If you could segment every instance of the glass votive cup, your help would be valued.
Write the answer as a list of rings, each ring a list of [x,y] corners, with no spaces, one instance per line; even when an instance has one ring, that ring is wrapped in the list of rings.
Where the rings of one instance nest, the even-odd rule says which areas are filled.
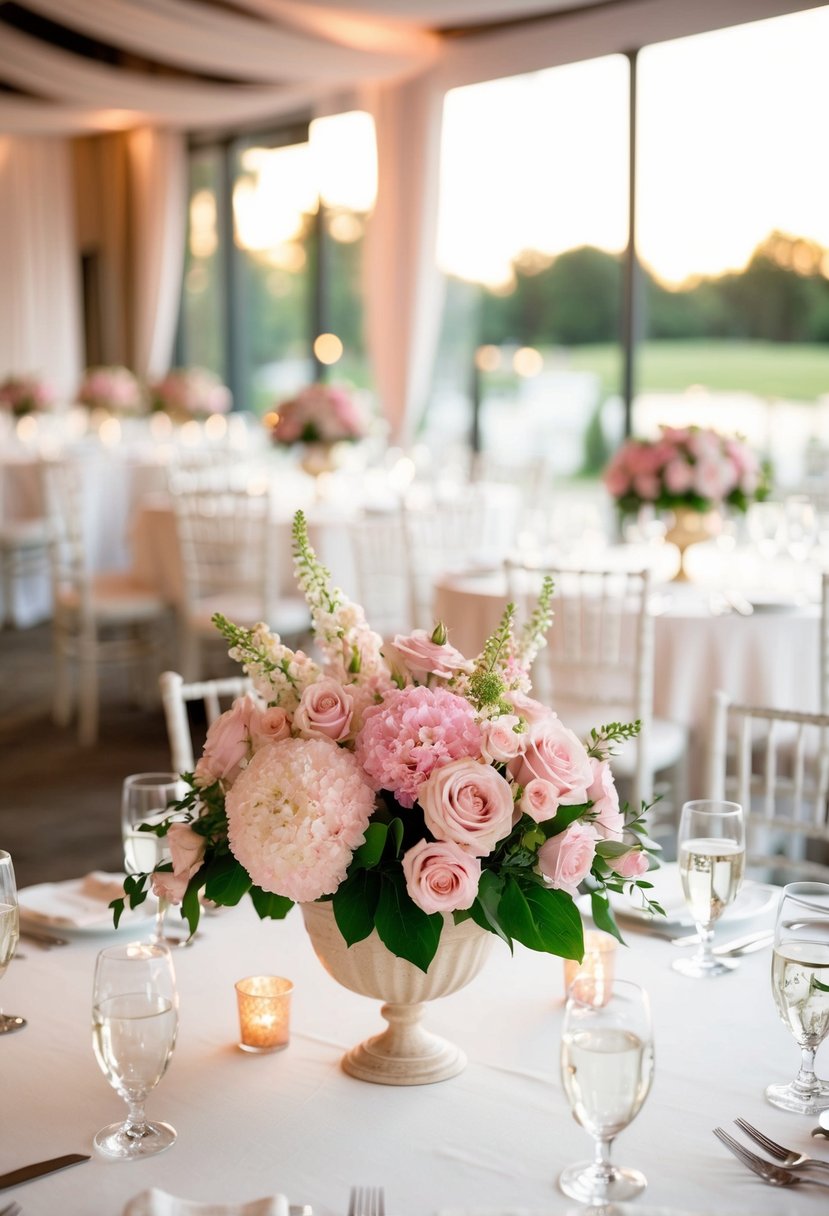
[[[264,1053],[282,1050],[289,1044],[290,1006],[293,983],[284,977],[266,976],[254,976],[239,981],[235,984],[240,1026],[240,1041],[238,1045],[242,1050],[254,1053]]]
[[[615,938],[603,931],[587,931],[584,936],[584,957],[581,963],[575,960],[564,959],[564,976],[565,998],[576,977],[584,982],[580,990],[583,998],[597,1006],[603,1005],[609,1000],[613,987],[615,953],[617,944]]]

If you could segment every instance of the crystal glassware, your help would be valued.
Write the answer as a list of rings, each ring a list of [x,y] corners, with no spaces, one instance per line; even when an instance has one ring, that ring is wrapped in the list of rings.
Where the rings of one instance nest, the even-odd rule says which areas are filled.
[[[771,1084],[765,1091],[765,1096],[773,1105],[792,1112],[814,1115],[829,1107],[829,1084],[817,1078],[814,1068],[816,1050],[829,1032],[829,884],[805,881],[791,883],[784,887],[778,906],[772,962],[772,989],[779,1015],[801,1049],[801,1066],[795,1079],[787,1084]]]
[[[0,978],[2,978],[15,953],[19,935],[19,915],[16,884],[11,856],[7,852],[0,850]],[[23,1028],[26,1024],[25,1018],[15,1015],[7,1015],[0,1012],[0,1034],[12,1033]]]
[[[686,803],[682,808],[678,837],[678,862],[684,897],[693,917],[700,939],[700,947],[691,957],[676,959],[673,964],[674,969],[692,978],[708,978],[728,973],[739,965],[735,960],[715,957],[712,952],[714,925],[739,892],[745,867],[745,839],[743,810],[739,804],[725,801],[701,800]]]
[[[145,829],[157,825],[169,816],[172,804],[179,800],[186,789],[176,773],[159,772],[135,774],[125,778],[122,789],[121,817],[126,873],[133,874],[150,872],[159,864],[171,858],[164,839]],[[164,919],[169,904],[164,898],[158,898],[157,905],[154,940],[174,947],[189,943],[190,938],[170,937],[165,935]]]
[[[640,1193],[648,1183],[641,1172],[611,1164],[610,1151],[613,1140],[636,1117],[650,1089],[653,1072],[653,1044],[649,1000],[643,989],[627,981],[615,981],[611,994],[603,1002],[596,999],[595,985],[579,976],[570,988],[565,1008],[561,1044],[561,1072],[563,1087],[576,1121],[595,1139],[594,1159],[567,1167],[558,1178],[563,1193],[583,1203],[599,1205],[629,1199]]]
[[[156,943],[134,942],[107,948],[99,953],[96,963],[93,992],[93,1047],[99,1066],[110,1084],[128,1105],[128,1118],[122,1123],[111,1124],[97,1133],[93,1142],[100,1153],[114,1159],[133,1160],[156,1154],[172,1145],[176,1138],[176,1131],[168,1124],[148,1121],[144,1111],[146,1099],[165,1073],[175,1044],[178,1022],[178,1001],[171,955],[166,947]]]

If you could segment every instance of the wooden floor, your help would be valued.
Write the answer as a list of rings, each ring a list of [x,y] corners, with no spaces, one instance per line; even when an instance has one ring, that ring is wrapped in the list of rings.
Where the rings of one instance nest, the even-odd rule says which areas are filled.
[[[79,746],[75,727],[57,728],[51,721],[52,664],[51,633],[49,624],[29,630],[0,630],[0,847],[12,854],[18,885],[79,876],[95,869],[121,870],[123,866],[120,825],[120,795],[123,778],[135,772],[168,770],[170,761],[161,705],[142,709],[132,702],[127,671],[114,667],[102,677],[100,738],[93,748]]]

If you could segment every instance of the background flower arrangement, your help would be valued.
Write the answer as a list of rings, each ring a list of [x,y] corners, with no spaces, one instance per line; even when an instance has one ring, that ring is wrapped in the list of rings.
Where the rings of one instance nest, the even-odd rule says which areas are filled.
[[[180,421],[205,418],[214,413],[226,414],[232,407],[232,396],[229,390],[213,372],[199,367],[171,369],[164,378],[154,384],[151,391],[153,410],[167,412],[173,419]]]
[[[21,417],[29,413],[47,411],[54,403],[54,395],[49,385],[33,375],[10,375],[0,385],[0,409],[7,409],[16,417]]]
[[[184,776],[191,789],[156,832],[166,836],[171,862],[125,880],[125,898],[113,902],[117,922],[127,898],[135,908],[149,890],[177,904],[194,932],[200,914],[199,893],[218,904],[233,905],[249,894],[260,916],[282,918],[294,903],[331,899],[338,929],[349,946],[376,931],[388,950],[426,971],[436,951],[447,914],[537,950],[580,959],[583,953],[582,920],[575,900],[580,888],[590,890],[595,923],[618,936],[607,892],[638,889],[643,902],[661,911],[647,896],[650,843],[644,835],[643,812],[621,809],[607,758],[615,741],[635,734],[639,724],[602,726],[585,746],[548,708],[529,697],[529,669],[551,623],[552,582],[545,582],[534,617],[517,633],[511,604],[478,659],[471,663],[448,643],[443,626],[398,638],[386,650],[360,609],[331,584],[309,545],[304,517],[298,512],[293,526],[296,575],[309,603],[322,662],[288,648],[262,624],[244,631],[218,615],[215,620],[256,689],[213,723],[194,773]]]
[[[328,444],[345,441],[353,442],[365,438],[367,431],[366,421],[351,394],[342,386],[317,383],[305,387],[293,397],[278,405],[271,433],[274,442],[288,446],[300,443],[317,443]]]
[[[616,452],[604,471],[604,484],[624,513],[635,513],[642,505],[651,504],[657,508],[672,509],[683,507],[699,512],[706,512],[726,504],[744,512],[752,501],[766,497],[769,491],[769,473],[743,439],[721,435],[713,429],[693,426],[682,428],[663,426],[657,440],[628,439]]]
[[[87,368],[75,397],[78,402],[92,409],[104,409],[115,415],[138,415],[146,412],[146,399],[144,391],[138,379],[128,368],[118,365]]]

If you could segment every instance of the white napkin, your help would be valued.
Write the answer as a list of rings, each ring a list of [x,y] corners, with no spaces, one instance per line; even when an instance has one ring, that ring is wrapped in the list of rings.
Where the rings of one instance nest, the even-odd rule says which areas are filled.
[[[723,1208],[694,1209],[693,1212],[686,1209],[680,1209],[624,1203],[614,1203],[604,1208],[599,1207],[593,1208],[582,1207],[570,1200],[570,1207],[566,1209],[567,1216],[573,1216],[577,1213],[582,1213],[586,1216],[607,1212],[609,1216],[726,1216]],[[549,1207],[543,1210],[512,1206],[508,1208],[486,1209],[463,1209],[459,1208],[441,1209],[437,1216],[549,1216]],[[568,1202],[564,1197],[560,1197],[560,1203],[565,1206]]]
[[[57,927],[73,928],[112,927],[112,913],[108,906],[111,900],[123,895],[123,875],[95,871],[80,878],[54,883],[44,883],[24,888],[18,892],[19,909],[24,919]]]
[[[233,1203],[227,1204],[192,1201],[179,1198],[157,1188],[151,1188],[135,1196],[124,1209],[123,1216],[288,1216],[289,1211],[286,1197],[280,1194],[238,1204]]]

